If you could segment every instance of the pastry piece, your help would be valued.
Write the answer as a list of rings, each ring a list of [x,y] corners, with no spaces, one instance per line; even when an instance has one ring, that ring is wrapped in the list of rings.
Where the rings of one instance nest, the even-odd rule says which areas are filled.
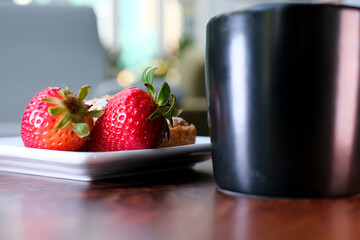
[[[168,123],[170,131],[170,138],[169,142],[166,135],[165,138],[163,142],[158,148],[170,147],[175,146],[186,145],[195,143],[196,133],[196,129],[194,125],[193,124],[189,124],[185,119],[178,117],[173,117],[173,125],[172,127],[169,121]]]
[[[96,110],[104,110],[105,107],[108,102],[113,96],[111,95],[106,95],[100,98],[96,98],[84,101],[86,105],[87,105],[91,106],[89,110],[89,111]],[[94,122],[94,124],[97,120],[97,118],[93,118]]]
[[[86,100],[85,103],[86,104],[91,106],[90,110],[103,110],[108,102],[113,96],[111,95],[106,95],[100,98],[95,98],[90,100]]]

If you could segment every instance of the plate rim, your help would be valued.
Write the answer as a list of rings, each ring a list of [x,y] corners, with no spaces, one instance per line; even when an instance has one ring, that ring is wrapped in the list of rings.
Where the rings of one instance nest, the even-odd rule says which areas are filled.
[[[123,161],[138,157],[144,158],[144,160],[159,157],[169,157],[183,154],[184,155],[194,153],[211,152],[211,146],[210,137],[206,136],[196,136],[196,141],[201,140],[200,143],[171,147],[164,148],[150,149],[121,151],[101,152],[87,152],[67,151],[49,150],[29,148],[22,146],[17,146],[9,144],[1,144],[1,142],[7,139],[11,139],[13,141],[21,141],[21,137],[17,136],[18,137],[0,137],[0,159],[8,157],[13,158],[17,158],[18,160],[42,162],[48,164],[75,166],[89,165],[108,164],[117,161]]]

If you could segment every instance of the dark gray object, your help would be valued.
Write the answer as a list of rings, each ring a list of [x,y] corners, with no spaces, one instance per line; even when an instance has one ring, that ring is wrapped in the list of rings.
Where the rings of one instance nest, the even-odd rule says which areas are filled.
[[[216,181],[220,190],[257,195],[281,197],[329,197],[346,195],[360,192],[360,107],[359,85],[360,13],[359,8],[325,4],[271,4],[257,6],[241,11],[219,15],[210,20],[207,27],[206,66],[207,87],[212,145],[212,156]]]

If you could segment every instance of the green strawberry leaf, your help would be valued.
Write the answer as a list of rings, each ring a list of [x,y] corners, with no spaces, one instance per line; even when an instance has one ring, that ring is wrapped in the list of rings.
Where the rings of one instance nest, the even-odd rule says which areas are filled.
[[[165,115],[165,117],[169,118],[173,117],[177,117],[182,113],[183,109],[178,109],[174,106],[176,106],[176,98],[174,94],[171,94],[170,107],[168,111]]]
[[[147,89],[147,90],[149,94],[152,98],[153,99],[157,98],[156,97],[156,92],[153,86],[151,85],[153,84],[146,83],[144,84]]]
[[[101,117],[104,113],[106,111],[102,110],[91,110],[93,111],[89,111],[84,114],[85,116],[97,118]]]
[[[71,95],[73,94],[69,88],[65,85],[64,84],[64,89],[61,89],[59,92],[59,93],[63,98],[67,98],[65,97],[71,94]]]
[[[167,82],[163,82],[158,94],[157,98],[156,99],[156,103],[158,106],[162,106],[166,104],[168,102],[171,92],[170,87]]]
[[[73,123],[74,131],[77,135],[81,138],[88,136],[90,134],[90,130],[88,124],[84,123]]]
[[[64,98],[65,98],[65,94],[66,96],[64,89],[61,89],[59,92],[60,95]]]
[[[146,76],[146,82],[152,85],[153,84],[154,72],[158,69],[156,68],[151,68],[148,72]]]
[[[159,108],[151,114],[147,119],[149,120],[153,120],[159,117],[163,116],[163,114],[160,108]]]
[[[42,98],[41,101],[54,104],[60,106],[62,106],[62,102],[61,99],[54,97],[44,97],[46,98]]]
[[[171,117],[174,109],[175,109],[176,99],[176,98],[174,94],[171,94],[170,104],[170,108],[169,109],[166,113],[165,116],[166,118]]]
[[[52,106],[51,105],[48,109],[49,114],[54,117],[56,117],[60,115],[66,111],[66,108],[64,107]]]
[[[65,116],[56,124],[52,130],[53,131],[55,131],[59,129],[63,128],[68,125],[71,121],[71,114],[68,112],[66,112]]]
[[[78,99],[81,101],[83,101],[89,93],[90,89],[90,86],[86,85],[84,86],[82,86],[79,91],[78,95]]]
[[[142,75],[142,79],[144,84],[147,83],[146,74],[146,72],[152,67],[148,67],[143,71]]]
[[[173,111],[173,117],[177,117],[182,113],[183,109],[179,109],[175,108]]]

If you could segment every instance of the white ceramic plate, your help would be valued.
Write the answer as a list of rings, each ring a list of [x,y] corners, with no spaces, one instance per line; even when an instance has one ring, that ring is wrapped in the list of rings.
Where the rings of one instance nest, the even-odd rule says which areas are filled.
[[[186,167],[192,167],[195,163],[211,159],[211,145],[209,137],[196,137],[196,144],[174,147],[155,149],[126,151],[108,152],[75,152],[48,150],[25,148],[20,137],[4,137],[0,139],[0,171],[12,172],[44,176],[86,181],[90,181],[124,176],[156,171],[160,171]]]

